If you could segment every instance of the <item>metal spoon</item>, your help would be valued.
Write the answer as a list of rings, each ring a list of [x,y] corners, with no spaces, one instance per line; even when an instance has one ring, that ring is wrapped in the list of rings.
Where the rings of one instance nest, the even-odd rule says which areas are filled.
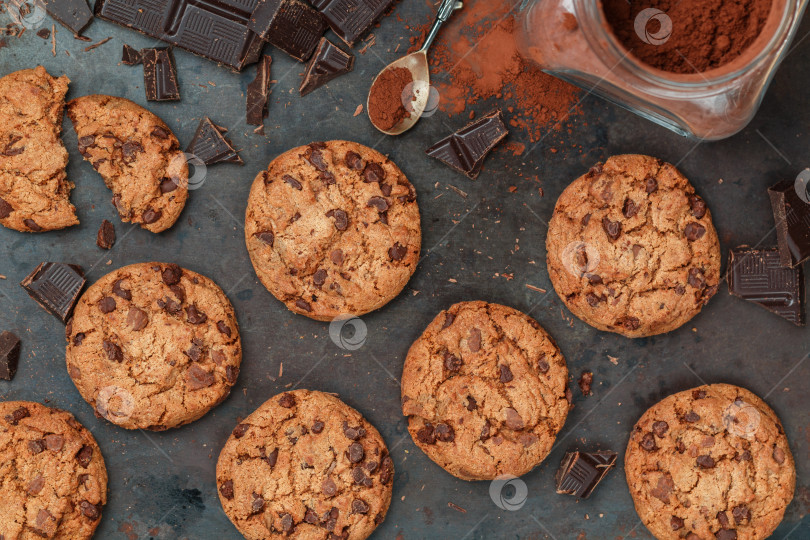
[[[378,130],[388,135],[400,135],[415,125],[424,112],[429,102],[430,94],[430,78],[427,54],[429,48],[438,34],[443,23],[447,21],[453,12],[463,7],[463,3],[458,0],[444,0],[439,8],[436,20],[430,30],[421,49],[397,60],[385,67],[375,78],[371,86],[372,91],[381,74],[391,69],[398,68],[404,68],[410,70],[413,80],[411,93],[414,100],[406,105],[409,115],[389,130],[382,129],[372,122]],[[371,120],[369,104],[371,96],[370,90],[366,108]]]

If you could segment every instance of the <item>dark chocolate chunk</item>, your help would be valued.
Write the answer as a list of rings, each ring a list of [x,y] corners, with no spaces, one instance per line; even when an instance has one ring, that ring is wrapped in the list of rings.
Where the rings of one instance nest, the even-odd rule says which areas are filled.
[[[555,477],[557,493],[574,495],[580,498],[587,498],[615,464],[617,459],[617,452],[599,452],[589,453],[574,451],[566,454]]]
[[[800,198],[794,183],[783,181],[768,189],[768,191],[777,228],[777,235],[781,266],[796,266],[810,259],[810,205]]]
[[[263,125],[264,118],[267,116],[267,103],[269,98],[270,88],[270,78],[272,59],[269,55],[264,55],[257,65],[257,69],[255,79],[248,84],[246,96],[246,123],[259,126]]]
[[[352,47],[362,36],[366,34],[381,16],[394,4],[395,0],[311,0],[311,4],[323,14],[334,33]]]
[[[778,249],[751,249],[742,247],[730,251],[728,270],[728,287],[731,294],[755,303],[799,326],[805,325],[805,301],[804,278],[802,266],[790,267],[782,267]]]
[[[144,83],[147,101],[171,101],[180,100],[180,94],[175,64],[171,48],[165,47],[161,48],[149,48],[141,50],[144,73]]]
[[[113,247],[115,240],[115,230],[113,224],[109,221],[105,219],[102,222],[97,234],[96,245],[103,249],[110,249]]]
[[[21,286],[26,290],[28,294],[44,308],[64,322],[68,319],[77,301],[82,288],[85,284],[82,269],[77,265],[58,263],[43,262],[21,282]]]
[[[704,469],[710,469],[715,467],[715,460],[711,456],[707,455],[699,455],[696,460],[697,465]]]
[[[353,54],[344,51],[325,38],[322,37],[314,54],[308,64],[299,90],[302,97],[341,75],[352,71],[355,58]]]
[[[20,354],[20,340],[16,335],[8,331],[3,331],[0,335],[0,379],[8,380],[12,380],[16,373]]]
[[[471,123],[457,132],[442,140],[426,150],[427,154],[445,163],[454,169],[465,174],[472,179],[476,178],[481,171],[485,157],[509,132],[504,122],[501,110],[496,110]]]
[[[292,394],[284,392],[279,400],[279,405],[285,408],[292,408],[296,403],[295,397]]]
[[[263,39],[301,62],[306,62],[311,56],[326,29],[326,23],[323,16],[317,11],[301,0],[258,0],[247,27]]]
[[[129,45],[124,43],[122,53],[122,63],[129,66],[141,64],[143,60],[142,56],[140,52]]]
[[[93,18],[93,14],[90,9],[86,0],[44,0],[44,6],[47,13],[56,20],[71,31],[73,34],[78,35],[89,25]]]
[[[186,152],[194,155],[200,159],[205,165],[210,165],[223,162],[232,163],[243,165],[243,161],[231,144],[224,136],[227,130],[215,124],[207,117],[203,117],[200,122],[191,141],[186,149]]]
[[[227,1],[148,0],[95,0],[95,15],[101,18],[132,29],[238,70],[257,61],[264,43],[256,34],[247,28],[252,9],[255,5],[255,0]]]

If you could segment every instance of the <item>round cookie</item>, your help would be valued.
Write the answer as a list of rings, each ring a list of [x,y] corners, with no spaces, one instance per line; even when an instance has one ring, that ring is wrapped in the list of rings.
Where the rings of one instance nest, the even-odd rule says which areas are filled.
[[[619,155],[597,165],[566,188],[557,201],[547,236],[547,261],[550,278],[557,293],[573,314],[597,329],[614,332],[633,338],[660,334],[676,329],[694,317],[716,292],[720,278],[721,256],[718,238],[707,207],[684,176],[673,166],[658,159],[640,155]]]
[[[231,304],[220,288],[208,278],[173,264],[151,262],[130,265],[111,272],[89,287],[79,300],[66,330],[67,345],[66,360],[69,374],[84,399],[93,406],[97,414],[122,427],[129,429],[163,430],[189,423],[199,418],[227,397],[238,376],[242,353],[238,326]]]
[[[726,384],[712,384],[674,394],[654,405],[644,413],[635,426],[626,451],[625,466],[627,481],[637,512],[646,526],[658,540],[683,539],[754,540],[767,538],[779,524],[793,496],[795,481],[794,463],[784,431],[774,412],[758,397],[746,389]]]
[[[402,408],[409,421],[409,431],[415,443],[435,462],[453,475],[466,480],[490,480],[504,474],[519,476],[528,472],[545,458],[564,423],[569,409],[569,402],[566,398],[568,373],[564,358],[550,336],[530,317],[509,307],[478,301],[459,303],[440,313],[410,348],[404,365],[402,379]]]
[[[355,410],[332,395],[316,391],[296,390],[274,396],[237,425],[221,452],[217,465],[217,482],[220,499],[225,512],[240,532],[249,540],[262,540],[292,536],[297,538],[361,540],[367,538],[384,519],[392,497],[393,462],[378,431]]]
[[[65,169],[68,162],[68,154],[60,138],[65,96],[68,90],[69,79],[65,76],[57,78],[50,76],[41,65],[33,69],[20,70],[0,78],[0,225],[23,232],[39,232],[60,229],[79,223],[69,197],[73,184],[67,180]]]
[[[0,402],[0,532],[0,538],[27,540],[38,538],[47,538],[59,540],[81,540],[91,538],[100,522],[102,509],[107,499],[107,472],[102,454],[93,436],[70,413],[36,403],[23,401]]]
[[[177,139],[170,129],[159,117],[135,103],[124,98],[102,95],[88,95],[70,101],[67,105],[67,112],[77,134],[79,151],[101,175],[105,183],[113,192],[112,202],[124,222],[137,223],[143,228],[156,233],[170,228],[180,215],[188,196],[188,164]]]
[[[399,294],[416,268],[421,246],[420,218],[415,189],[395,164],[378,152],[359,144],[345,141],[330,141],[292,149],[272,161],[254,180],[247,205],[245,224],[246,243],[255,270],[265,287],[292,311],[317,320],[331,320],[342,314],[361,315],[380,308]]]

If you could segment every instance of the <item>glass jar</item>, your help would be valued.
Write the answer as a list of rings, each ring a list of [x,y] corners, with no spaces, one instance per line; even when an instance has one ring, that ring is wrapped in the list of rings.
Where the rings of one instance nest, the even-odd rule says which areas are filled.
[[[797,29],[808,0],[773,0],[770,13],[759,36],[742,54],[720,67],[694,74],[680,74],[663,71],[642,62],[630,54],[614,35],[606,19],[600,0],[525,0],[521,15],[521,46],[526,55],[541,66],[543,70],[683,135],[702,140],[717,140],[729,137],[747,125],[757,110],[776,69],[785,55]]]

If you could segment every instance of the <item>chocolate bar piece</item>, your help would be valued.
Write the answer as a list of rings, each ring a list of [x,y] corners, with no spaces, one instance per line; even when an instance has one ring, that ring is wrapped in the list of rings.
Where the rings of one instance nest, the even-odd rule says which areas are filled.
[[[96,16],[174,45],[237,70],[257,61],[264,43],[259,36],[246,27],[258,0],[96,0],[95,7]]]
[[[728,270],[728,285],[730,294],[755,303],[799,326],[805,325],[805,298],[803,270],[801,266],[785,267],[781,266],[780,255],[777,248],[760,249],[741,247],[730,251]]]
[[[311,56],[326,29],[326,22],[321,14],[300,0],[259,0],[257,5],[251,16],[248,28],[257,34],[263,39],[301,62],[306,62]]]
[[[105,219],[102,222],[97,234],[96,245],[101,248],[109,250],[113,247],[116,238],[114,226],[111,222]]]
[[[312,5],[324,15],[332,30],[344,41],[350,46],[354,45],[396,1],[394,0],[311,0]]]
[[[261,126],[265,117],[267,116],[267,103],[269,98],[270,88],[270,70],[272,62],[272,58],[268,55],[264,55],[261,60],[257,65],[257,72],[254,80],[248,84],[246,96],[246,121],[248,124]]]
[[[617,453],[608,451],[588,453],[575,451],[566,454],[555,477],[557,493],[574,495],[579,498],[587,498],[615,464],[617,459]]]
[[[300,95],[304,96],[339,76],[352,71],[355,59],[354,55],[344,51],[325,38],[322,37],[317,49],[307,66],[300,89]]]
[[[44,0],[44,6],[47,13],[61,24],[77,35],[89,25],[93,18],[93,14],[88,5],[86,0]]]
[[[204,117],[200,121],[193,138],[185,152],[195,155],[206,165],[209,165],[222,162],[235,163],[243,166],[243,161],[231,144],[223,135],[228,130],[213,123],[208,117]]]
[[[59,263],[43,262],[21,282],[21,286],[26,290],[28,294],[44,308],[64,322],[69,318],[86,281],[83,276],[83,270],[77,265]]]
[[[810,205],[800,198],[796,186],[793,182],[783,181],[771,187],[768,191],[776,223],[781,266],[797,266],[810,258]]]
[[[18,365],[20,353],[20,339],[14,334],[4,330],[0,335],[0,378],[9,381],[13,379],[16,373]]]
[[[124,43],[122,53],[122,58],[121,62],[126,65],[130,66],[135,65],[142,63],[142,57],[141,53],[132,47]]]
[[[171,101],[180,100],[180,94],[176,69],[173,56],[170,48],[147,48],[140,51],[142,58],[144,73],[144,82],[147,101]]]
[[[501,110],[496,110],[477,120],[429,148],[426,153],[430,156],[440,160],[456,170],[465,174],[474,180],[481,171],[485,157],[509,132],[504,122]]]

